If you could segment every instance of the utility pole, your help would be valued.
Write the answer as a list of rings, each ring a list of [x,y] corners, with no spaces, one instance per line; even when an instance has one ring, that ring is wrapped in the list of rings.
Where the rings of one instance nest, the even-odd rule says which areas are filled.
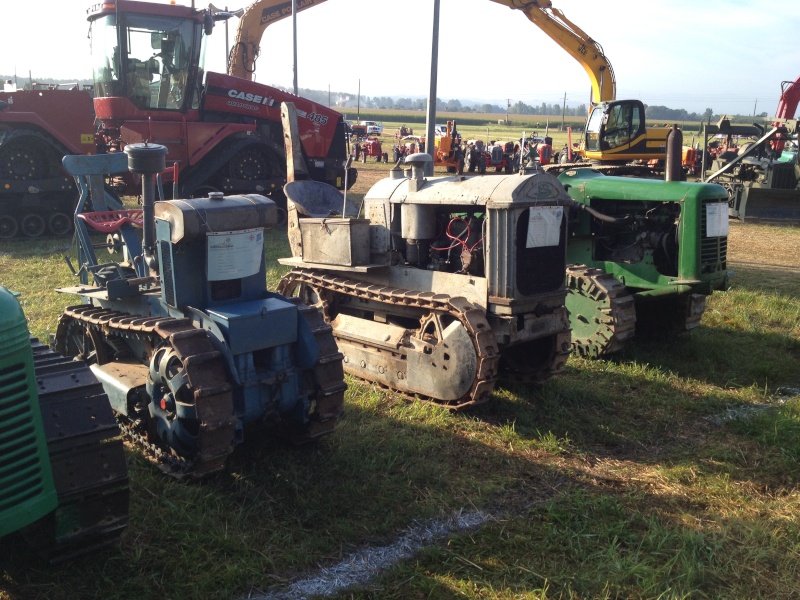
[[[292,0],[292,9],[293,31],[293,68],[294,74],[293,87],[295,95],[299,95],[298,90],[297,48],[297,26],[296,22],[297,6],[297,0]]]
[[[753,116],[754,117],[756,116],[757,100],[756,98],[754,105],[754,109]]]
[[[226,72],[229,72],[230,66],[230,55],[229,32],[229,19],[225,19],[225,40],[226,62]],[[228,6],[225,6],[225,12],[228,13]]]
[[[564,128],[565,122],[565,113],[566,97],[566,93],[565,91],[562,107],[562,119],[561,130],[565,129]]]
[[[434,131],[436,116],[437,82],[438,76],[438,46],[439,16],[440,0],[434,0],[434,6],[432,36],[431,63],[430,83],[427,112],[425,152],[435,159],[435,133]],[[430,176],[434,174],[433,165],[433,160],[426,168],[425,175]]]
[[[506,126],[508,126],[508,119],[511,102],[510,98],[508,99],[507,100],[507,107],[505,121]]]
[[[360,79],[359,77],[358,84],[358,90],[357,109],[357,123],[360,122]]]

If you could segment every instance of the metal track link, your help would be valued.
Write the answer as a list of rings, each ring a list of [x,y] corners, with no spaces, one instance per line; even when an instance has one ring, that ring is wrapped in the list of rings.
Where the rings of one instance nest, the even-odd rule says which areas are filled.
[[[347,386],[344,380],[343,356],[338,350],[331,326],[325,322],[319,311],[314,308],[301,303],[296,297],[286,299],[296,305],[301,316],[309,326],[314,335],[318,350],[318,358],[312,370],[312,375],[317,388],[312,411],[309,416],[310,422],[306,429],[291,436],[292,442],[299,444],[306,443],[333,432],[336,420],[344,413],[344,397]]]
[[[117,544],[128,522],[129,494],[127,466],[119,430],[104,390],[87,366],[59,355],[35,338],[31,338],[38,393],[58,499],[58,507],[52,515],[28,528],[24,535],[46,555],[50,563],[58,563],[97,549]]]
[[[186,476],[201,478],[224,469],[227,457],[233,452],[236,420],[233,413],[233,394],[224,361],[204,330],[194,328],[189,319],[142,317],[89,305],[81,305],[66,308],[60,320],[58,338],[62,336],[69,319],[77,320],[85,327],[94,329],[106,336],[110,333],[123,337],[148,338],[154,348],[166,343],[174,349],[184,368],[193,397],[197,417],[200,422],[197,438],[197,452],[191,457],[179,456],[166,446],[149,439],[137,424],[118,414],[118,420],[128,439],[144,451],[146,456],[167,473],[178,478]]]
[[[580,356],[588,358],[597,358],[621,350],[634,335],[636,326],[636,312],[634,298],[628,292],[625,286],[613,276],[601,270],[583,265],[570,265],[567,269],[567,305],[570,312],[570,321],[573,329],[572,342],[573,351]]]
[[[432,403],[456,411],[487,402],[494,388],[499,366],[500,354],[494,334],[485,316],[484,310],[474,305],[462,297],[452,297],[446,294],[382,286],[349,279],[319,271],[307,269],[293,269],[282,278],[277,291],[288,297],[298,284],[306,284],[331,295],[338,294],[359,299],[369,300],[396,306],[411,307],[430,312],[446,313],[461,322],[473,342],[477,361],[476,374],[468,392],[456,400],[445,401],[381,384],[377,384],[399,394],[407,399]],[[321,298],[321,310],[326,321],[332,321],[330,298]],[[359,376],[369,383],[377,383]]]

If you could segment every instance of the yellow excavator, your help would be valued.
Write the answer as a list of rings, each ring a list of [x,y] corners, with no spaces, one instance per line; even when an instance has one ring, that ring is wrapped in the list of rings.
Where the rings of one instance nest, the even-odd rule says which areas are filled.
[[[613,69],[600,44],[571,21],[548,0],[490,0],[514,10],[519,10],[579,63],[589,75],[592,88],[592,106],[581,142],[576,150],[582,159],[598,164],[621,167],[632,161],[644,161],[663,160],[666,156],[666,140],[670,127],[646,127],[644,103],[636,99],[616,100],[616,83]],[[234,43],[230,51],[228,73],[251,81],[260,49],[260,41],[267,27],[291,15],[293,2],[287,0],[257,0],[243,10]],[[325,0],[297,0],[297,12],[322,4]]]
[[[613,69],[600,44],[567,18],[561,10],[554,8],[549,0],[490,0],[521,12],[579,63],[589,75],[592,87],[592,105],[586,124],[582,140],[576,151],[582,158],[599,164],[623,167],[632,161],[643,161],[664,160],[666,156],[666,141],[670,127],[646,127],[644,103],[634,99],[616,100],[616,83]],[[564,163],[568,158],[562,153],[559,162]],[[624,169],[617,168],[616,173],[623,173]]]

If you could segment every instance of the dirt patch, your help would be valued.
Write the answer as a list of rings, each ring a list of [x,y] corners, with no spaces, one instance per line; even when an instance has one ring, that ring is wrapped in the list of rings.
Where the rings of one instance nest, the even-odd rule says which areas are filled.
[[[731,220],[728,241],[728,257],[730,264],[759,265],[763,267],[786,267],[790,272],[800,273],[800,227],[788,225],[787,226],[743,223]]]
[[[731,287],[767,289],[791,296],[797,295],[800,279],[800,227],[788,225],[773,225],[746,223],[731,220],[728,240],[728,266]]]

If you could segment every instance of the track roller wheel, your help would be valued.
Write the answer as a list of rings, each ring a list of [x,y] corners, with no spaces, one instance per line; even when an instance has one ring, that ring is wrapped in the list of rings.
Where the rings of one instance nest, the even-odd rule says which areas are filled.
[[[64,212],[57,212],[50,215],[48,222],[48,229],[51,234],[57,236],[64,236],[69,234],[72,230],[72,218]]]
[[[97,329],[91,328],[79,321],[62,314],[59,322],[56,337],[56,351],[63,355],[82,362],[87,365],[104,364],[113,360],[113,354],[110,347],[104,341],[102,333]]]
[[[45,232],[46,226],[46,221],[40,214],[30,213],[23,216],[20,220],[20,230],[23,235],[34,238],[39,237]]]
[[[151,358],[148,385],[148,392],[153,401],[150,411],[157,438],[165,441],[167,445],[182,455],[192,455],[198,452],[198,434],[200,425],[193,396],[193,391],[183,362],[174,348],[166,344],[156,350]]]
[[[572,330],[572,347],[574,352],[583,357],[596,358],[621,350],[627,341],[634,336],[636,323],[636,312],[633,298],[616,278],[599,269],[589,268],[583,265],[573,265],[567,268],[567,291],[566,304]]]
[[[17,233],[19,229],[19,225],[16,219],[10,215],[0,215],[0,239],[9,239],[14,237]]]

